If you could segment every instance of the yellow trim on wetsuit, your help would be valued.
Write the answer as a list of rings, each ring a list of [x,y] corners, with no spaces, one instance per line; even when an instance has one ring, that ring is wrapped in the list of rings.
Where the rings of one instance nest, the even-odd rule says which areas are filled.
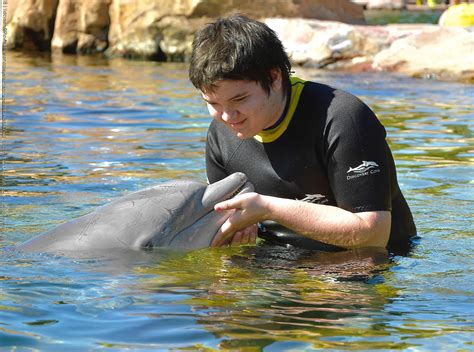
[[[287,113],[283,120],[275,127],[269,130],[263,130],[253,137],[258,141],[262,143],[268,143],[272,142],[276,140],[285,132],[289,125],[293,117],[295,111],[298,104],[301,93],[304,87],[305,81],[299,78],[295,77],[290,77],[291,87],[291,93],[290,102]]]

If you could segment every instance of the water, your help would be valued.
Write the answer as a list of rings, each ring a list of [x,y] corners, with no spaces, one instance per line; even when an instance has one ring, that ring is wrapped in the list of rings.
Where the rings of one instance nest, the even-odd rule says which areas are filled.
[[[386,126],[397,163],[400,183],[414,214],[420,235],[413,252],[405,256],[389,256],[371,250],[321,254],[261,246],[238,248],[208,249],[187,253],[158,250],[147,252],[121,251],[81,258],[66,258],[43,254],[21,254],[5,249],[0,256],[0,349],[79,350],[107,349],[112,350],[284,350],[473,350],[474,302],[473,267],[473,170],[474,86],[461,84],[412,79],[395,75],[330,73],[296,68],[297,75],[347,89],[367,101]],[[84,57],[29,57],[9,52],[7,64],[3,150],[5,154],[2,178],[2,228],[0,247],[8,248],[68,219],[87,213],[90,209],[123,194],[170,179],[187,178],[205,181],[204,146],[209,117],[199,95],[187,81],[185,65],[117,60],[108,61]]]
[[[437,24],[443,12],[443,10],[430,9],[421,11],[419,10],[415,11],[403,10],[364,10],[364,17],[368,25],[382,25],[398,23],[411,23],[415,24],[420,23]]]

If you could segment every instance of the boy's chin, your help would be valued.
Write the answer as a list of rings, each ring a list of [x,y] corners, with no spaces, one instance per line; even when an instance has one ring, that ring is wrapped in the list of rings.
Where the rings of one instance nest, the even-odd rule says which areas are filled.
[[[243,140],[252,138],[258,133],[253,133],[250,131],[243,131],[234,129],[229,126],[227,126],[238,138]]]
[[[254,137],[253,135],[247,135],[243,133],[239,132],[235,132],[236,136],[240,139],[244,140],[246,139],[250,139]]]

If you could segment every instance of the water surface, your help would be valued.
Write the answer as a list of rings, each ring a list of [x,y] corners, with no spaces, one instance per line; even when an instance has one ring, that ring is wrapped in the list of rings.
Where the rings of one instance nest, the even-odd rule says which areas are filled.
[[[408,23],[417,24],[422,23],[433,24],[437,24],[444,10],[433,9],[423,10],[364,10],[364,17],[368,25],[384,25],[398,23]]]
[[[79,57],[44,57],[7,54],[6,103],[3,125],[2,220],[0,267],[0,349],[80,350],[103,349],[166,350],[170,349],[247,350],[439,350],[471,350],[474,318],[473,308],[473,174],[474,85],[412,79],[396,75],[331,73],[296,68],[297,75],[343,88],[361,97],[372,107],[387,128],[389,140],[396,159],[400,184],[415,216],[420,236],[412,253],[396,257],[373,251],[351,251],[340,253],[314,253],[267,246],[202,250],[186,253],[158,250],[147,252],[124,251],[79,258],[66,258],[43,254],[21,254],[5,249],[123,194],[174,178],[205,180],[204,146],[209,117],[200,97],[187,80],[186,65]]]

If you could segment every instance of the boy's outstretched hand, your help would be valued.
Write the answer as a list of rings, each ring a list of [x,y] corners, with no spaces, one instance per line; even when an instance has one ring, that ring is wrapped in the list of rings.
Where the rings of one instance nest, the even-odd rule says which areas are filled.
[[[264,205],[264,197],[257,193],[253,192],[243,194],[229,200],[216,204],[214,208],[216,211],[235,210],[232,214],[221,227],[210,245],[216,247],[230,245],[234,245],[255,244],[257,233],[257,223],[265,218],[266,211]]]

